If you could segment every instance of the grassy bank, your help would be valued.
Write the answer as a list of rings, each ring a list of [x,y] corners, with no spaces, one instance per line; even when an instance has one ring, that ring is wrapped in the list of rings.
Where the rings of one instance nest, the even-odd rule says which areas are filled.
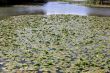
[[[102,8],[103,7],[104,8],[110,7],[110,4],[98,4],[98,3],[94,4],[90,2],[87,2],[87,1],[80,1],[81,0],[77,1],[77,0],[60,0],[60,1],[69,2],[69,3],[77,4],[78,5],[88,6],[88,7],[99,7],[100,8],[101,7]],[[59,0],[58,0],[59,1]]]
[[[5,71],[7,70],[11,72],[9,73],[12,73],[12,71],[21,70],[34,70],[30,72],[32,72],[40,69],[42,71],[47,72],[58,73],[56,72],[66,73],[70,72],[75,73],[104,73],[109,71],[110,67],[110,17],[88,17],[84,16],[64,15],[56,15],[48,16],[32,15],[28,15],[26,16],[18,16],[8,17],[0,20],[0,57],[1,73],[4,69]]]

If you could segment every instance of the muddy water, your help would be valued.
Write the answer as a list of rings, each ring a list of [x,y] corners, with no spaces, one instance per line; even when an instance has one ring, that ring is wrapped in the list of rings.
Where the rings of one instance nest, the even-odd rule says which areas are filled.
[[[91,15],[100,16],[110,16],[110,8],[91,8],[83,6],[78,6],[76,5],[63,2],[48,2],[48,3],[41,5],[15,5],[8,7],[9,6],[5,7],[0,7],[0,16],[7,16],[18,15],[22,15],[26,14],[24,15],[31,14],[43,14],[47,15],[60,14],[67,14],[82,15],[87,16]]]

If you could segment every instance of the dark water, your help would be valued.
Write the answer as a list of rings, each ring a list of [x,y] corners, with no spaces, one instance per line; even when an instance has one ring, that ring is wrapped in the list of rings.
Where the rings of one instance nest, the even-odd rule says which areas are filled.
[[[110,16],[110,8],[93,8],[82,6],[78,6],[76,5],[63,2],[48,2],[48,3],[41,5],[15,5],[8,7],[9,6],[5,7],[0,7],[0,16],[7,16],[20,15],[35,14],[43,14],[47,15],[60,14],[68,14],[79,15],[90,16],[88,15],[101,16]]]

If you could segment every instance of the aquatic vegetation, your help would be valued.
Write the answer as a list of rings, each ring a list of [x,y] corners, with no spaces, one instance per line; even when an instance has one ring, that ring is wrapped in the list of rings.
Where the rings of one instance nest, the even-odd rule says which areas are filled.
[[[17,70],[29,70],[47,72],[59,72],[63,73],[67,72],[78,73],[85,73],[89,72],[90,73],[96,72],[102,73],[109,72],[110,66],[110,17],[104,17],[84,16],[64,15],[53,15],[49,16],[33,15],[26,15],[22,16],[16,16],[8,17],[4,19],[0,20],[0,65],[3,65],[0,69],[6,71],[8,70],[11,73]]]

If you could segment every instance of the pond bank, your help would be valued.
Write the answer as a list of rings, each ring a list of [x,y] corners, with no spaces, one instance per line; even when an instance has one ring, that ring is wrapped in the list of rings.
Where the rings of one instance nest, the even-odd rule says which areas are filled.
[[[27,15],[25,16],[16,16],[10,17],[0,20],[0,59],[5,61],[2,64],[0,60],[1,67],[2,65],[1,70],[7,70],[11,71],[7,73],[12,73],[12,71],[16,71],[16,69],[23,70],[38,70],[46,72],[60,72],[64,73],[66,72],[79,73],[77,72],[83,73],[87,73],[85,72],[92,73],[102,73],[109,72],[110,64],[110,49],[109,51],[110,45],[110,17],[104,17],[84,16],[64,15],[53,15],[49,16],[33,15]]]
[[[78,0],[80,1],[76,0],[73,0],[69,1],[65,1],[67,2],[79,5],[90,7],[103,8],[110,8],[110,5],[108,4],[102,4],[104,5],[98,4],[88,3],[87,1],[83,0]]]

